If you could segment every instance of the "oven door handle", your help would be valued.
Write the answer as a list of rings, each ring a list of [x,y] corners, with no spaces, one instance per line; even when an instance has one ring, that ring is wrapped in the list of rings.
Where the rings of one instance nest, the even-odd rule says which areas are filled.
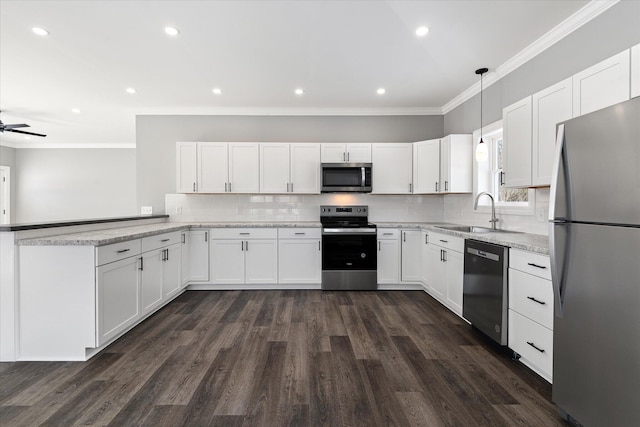
[[[377,229],[373,228],[323,228],[322,234],[341,234],[348,235],[375,234],[377,233]]]

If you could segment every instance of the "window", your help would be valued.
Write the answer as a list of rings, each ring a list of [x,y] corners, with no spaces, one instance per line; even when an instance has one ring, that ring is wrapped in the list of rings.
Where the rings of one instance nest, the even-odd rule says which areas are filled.
[[[526,188],[519,189],[513,188],[506,188],[502,185],[503,169],[503,138],[502,119],[483,128],[483,140],[488,146],[489,155],[487,161],[481,162],[474,161],[474,195],[484,191],[494,195],[496,210],[505,213],[512,213],[533,214],[534,198],[534,191]],[[490,198],[482,197],[479,201],[479,206],[490,206]],[[480,130],[473,132],[474,150],[480,138]]]

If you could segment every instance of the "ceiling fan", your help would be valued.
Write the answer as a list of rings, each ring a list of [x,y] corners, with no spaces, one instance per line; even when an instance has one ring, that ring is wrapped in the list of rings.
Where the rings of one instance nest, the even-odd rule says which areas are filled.
[[[38,136],[42,137],[46,137],[46,135],[37,133],[20,130],[17,130],[17,128],[21,128],[30,127],[29,125],[25,124],[4,124],[0,119],[0,133],[7,132],[11,132],[23,134],[28,135]]]

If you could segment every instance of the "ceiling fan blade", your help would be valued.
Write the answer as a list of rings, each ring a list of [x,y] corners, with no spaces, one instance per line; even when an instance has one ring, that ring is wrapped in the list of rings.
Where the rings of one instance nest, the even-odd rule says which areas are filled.
[[[5,124],[4,127],[5,130],[17,128],[30,127],[29,125],[25,124]]]
[[[5,129],[6,132],[11,132],[29,135],[44,137],[46,137],[46,135],[32,132],[29,132],[12,129]]]

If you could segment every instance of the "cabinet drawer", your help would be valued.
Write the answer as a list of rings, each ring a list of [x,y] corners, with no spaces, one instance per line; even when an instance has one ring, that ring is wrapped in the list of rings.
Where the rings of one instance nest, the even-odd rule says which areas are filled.
[[[321,239],[321,228],[279,228],[278,231],[278,237],[281,239]]]
[[[277,239],[278,235],[278,228],[215,228],[211,230],[211,239],[260,239],[262,238]]]
[[[550,330],[532,321],[512,310],[509,310],[509,347],[518,353],[528,362],[535,366],[546,374],[549,378],[552,376],[553,356],[553,332]]]
[[[398,229],[386,228],[378,228],[377,231],[377,239],[380,240],[396,240],[398,239],[400,235],[400,230]]]
[[[140,239],[135,239],[127,241],[103,246],[95,247],[96,255],[96,266],[102,265],[133,256],[138,256],[141,252],[141,243]]]
[[[510,268],[509,271],[509,308],[544,326],[549,329],[553,330],[554,299],[551,281],[547,280]]]
[[[164,247],[177,243],[181,243],[181,234],[180,230],[175,232],[165,233],[152,236],[145,237],[141,239],[141,248],[142,252],[145,252]]]
[[[550,260],[549,256],[515,249],[510,249],[510,256],[509,267],[549,280],[551,280],[550,265]]]
[[[432,244],[455,251],[463,253],[464,251],[464,238],[439,233],[427,231],[428,239],[428,243]]]

